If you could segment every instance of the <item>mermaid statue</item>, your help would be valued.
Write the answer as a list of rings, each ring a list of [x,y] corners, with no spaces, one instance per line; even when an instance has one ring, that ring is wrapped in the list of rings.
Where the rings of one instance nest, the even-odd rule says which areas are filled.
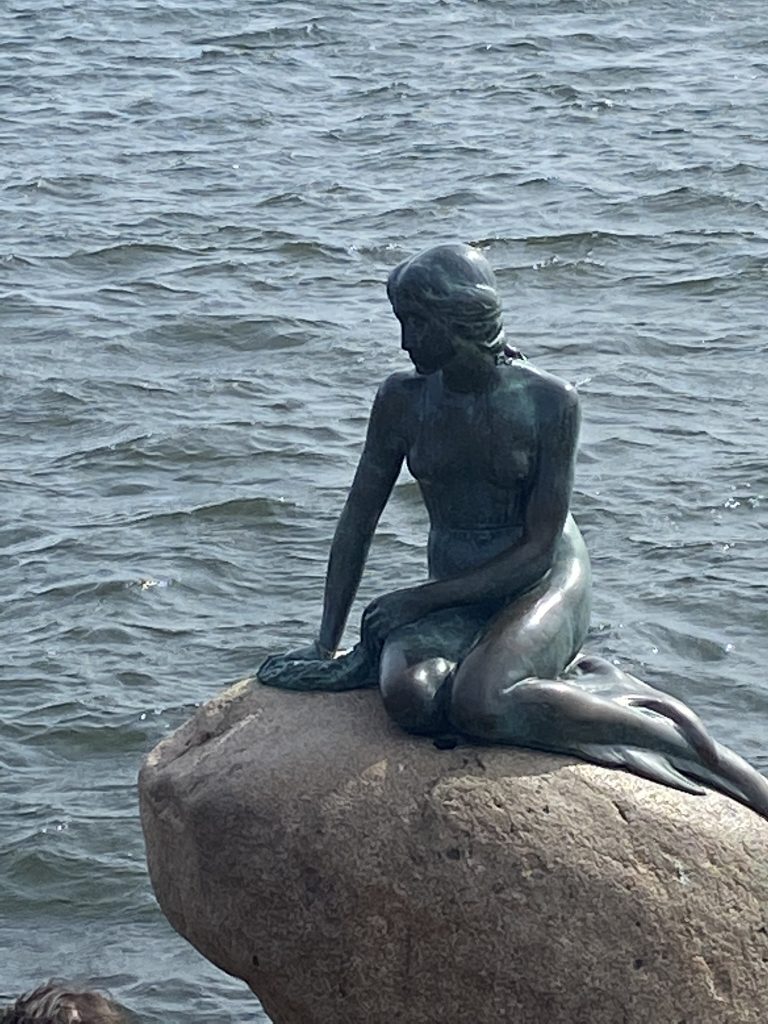
[[[260,683],[289,689],[338,691],[378,685],[386,712],[403,729],[448,744],[455,738],[521,746],[577,756],[600,765],[619,767],[690,793],[703,793],[702,784],[726,793],[768,818],[768,781],[740,757],[713,739],[697,715],[681,701],[648,685],[600,657],[581,651],[590,621],[590,564],[584,541],[569,510],[580,419],[578,394],[572,385],[533,366],[505,342],[501,306],[492,269],[479,250],[459,243],[432,247],[399,264],[390,274],[386,290],[414,370],[391,374],[380,386],[372,407],[364,448],[332,541],[319,632],[310,646],[268,658],[257,672]],[[336,656],[371,541],[404,462],[418,484],[428,515],[427,580],[376,597],[363,613],[359,642],[350,652]]]

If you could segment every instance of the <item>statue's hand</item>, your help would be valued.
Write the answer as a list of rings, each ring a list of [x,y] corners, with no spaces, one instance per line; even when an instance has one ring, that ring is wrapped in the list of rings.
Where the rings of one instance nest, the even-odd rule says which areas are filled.
[[[430,610],[425,606],[416,589],[404,589],[380,596],[370,603],[363,613],[361,624],[361,636],[367,647],[380,648],[390,633],[399,627],[420,618]]]
[[[316,639],[310,644],[287,652],[281,657],[287,660],[303,661],[324,660],[330,660],[333,656],[333,652],[328,650],[320,645],[319,640]]]
[[[332,659],[332,653],[320,645],[319,641],[315,640],[309,645],[280,654],[268,656],[260,666],[257,674],[261,681],[271,685],[274,678],[280,681],[275,685],[286,685],[283,681],[293,675],[292,668],[293,663],[309,663],[321,661],[328,661]]]

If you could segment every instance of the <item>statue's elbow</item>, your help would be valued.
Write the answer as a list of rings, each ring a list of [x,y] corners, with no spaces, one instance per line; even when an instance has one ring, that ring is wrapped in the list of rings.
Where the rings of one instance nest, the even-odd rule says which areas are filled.
[[[536,582],[545,576],[553,567],[557,551],[559,536],[551,538],[539,538],[531,544],[529,556],[530,574]]]

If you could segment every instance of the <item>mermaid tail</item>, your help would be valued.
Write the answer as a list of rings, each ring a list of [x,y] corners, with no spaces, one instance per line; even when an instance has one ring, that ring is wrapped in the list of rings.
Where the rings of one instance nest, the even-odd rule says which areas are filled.
[[[662,784],[699,795],[705,792],[701,785],[729,795],[768,819],[768,780],[740,756],[713,739],[697,715],[677,699],[654,688],[599,657],[580,655],[568,669],[561,681],[526,679],[510,686],[506,692],[510,704],[507,721],[513,726],[505,741],[541,749],[575,755],[602,766],[619,767]]]

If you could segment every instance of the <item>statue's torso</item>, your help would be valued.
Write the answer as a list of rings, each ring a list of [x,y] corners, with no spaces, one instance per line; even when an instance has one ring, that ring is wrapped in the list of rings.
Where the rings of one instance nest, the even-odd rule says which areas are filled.
[[[524,366],[499,366],[497,386],[480,394],[451,392],[443,388],[440,373],[411,380],[412,392],[404,425],[408,467],[420,487],[430,517],[429,567],[432,578],[444,577],[473,568],[520,541],[535,467],[537,443],[536,371]]]

